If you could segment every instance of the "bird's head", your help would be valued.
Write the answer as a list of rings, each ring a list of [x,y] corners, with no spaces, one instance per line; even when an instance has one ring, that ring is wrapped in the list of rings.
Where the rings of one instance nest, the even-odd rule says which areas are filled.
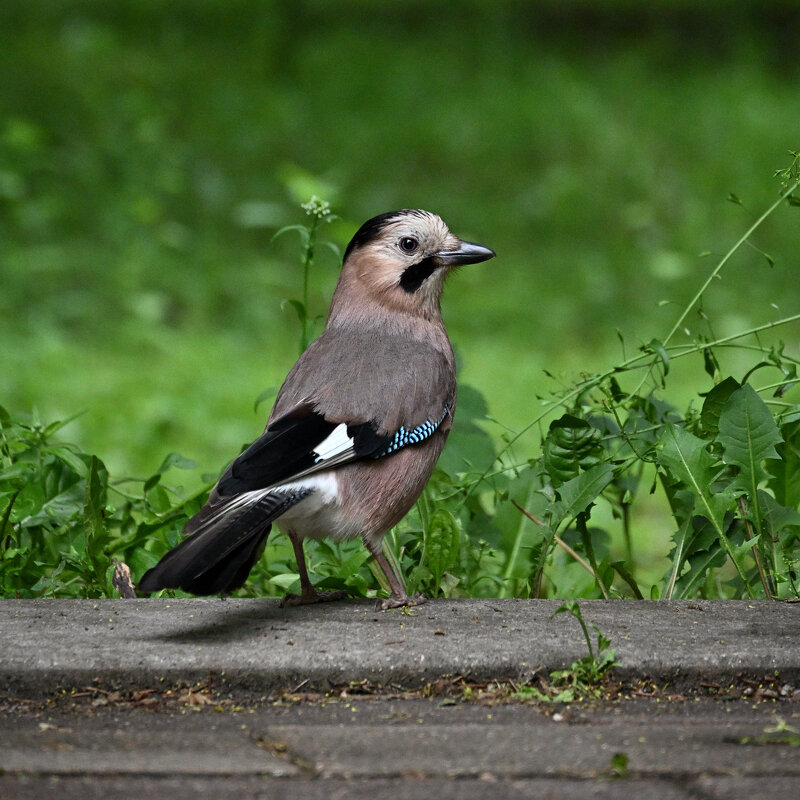
[[[375,304],[392,311],[428,318],[439,314],[439,301],[445,277],[453,267],[486,261],[496,254],[486,247],[463,241],[451,233],[444,221],[435,214],[420,210],[401,210],[380,215],[365,222],[356,233],[346,249],[341,278],[331,306],[331,318],[353,314],[366,304],[364,311]]]

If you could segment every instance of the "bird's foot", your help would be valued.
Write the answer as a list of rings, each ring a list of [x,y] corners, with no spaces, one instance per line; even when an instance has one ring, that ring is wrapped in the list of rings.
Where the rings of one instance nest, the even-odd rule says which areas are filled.
[[[280,607],[288,607],[347,599],[350,596],[346,590],[319,591],[312,588],[311,591],[304,591],[300,594],[287,593],[280,601]]]
[[[377,610],[385,611],[391,609],[422,605],[428,600],[423,594],[418,593],[410,597],[406,594],[400,595],[395,595],[379,600],[376,606]]]

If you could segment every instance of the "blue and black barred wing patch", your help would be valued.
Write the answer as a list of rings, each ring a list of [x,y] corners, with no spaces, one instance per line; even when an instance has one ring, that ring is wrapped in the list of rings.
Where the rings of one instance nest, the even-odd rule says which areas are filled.
[[[378,459],[392,454],[405,447],[422,443],[436,432],[450,412],[448,404],[438,419],[428,420],[413,428],[402,427],[390,434],[380,434],[373,423],[348,424],[331,422],[318,413],[306,407],[273,422],[261,437],[242,453],[231,465],[218,483],[217,490],[223,497],[259,490],[291,482],[311,474],[359,459]]]
[[[440,418],[436,420],[428,420],[413,428],[400,427],[394,434],[386,436],[376,436],[376,446],[367,455],[375,459],[387,456],[405,447],[422,443],[436,432],[450,412],[449,405],[446,405]]]

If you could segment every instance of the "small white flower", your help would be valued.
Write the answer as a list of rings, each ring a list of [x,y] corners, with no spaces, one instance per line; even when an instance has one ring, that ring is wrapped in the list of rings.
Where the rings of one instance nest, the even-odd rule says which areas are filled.
[[[301,208],[310,216],[314,216],[323,221],[328,219],[331,215],[330,206],[329,202],[322,200],[315,195],[313,195],[310,200],[306,203],[301,204]]]

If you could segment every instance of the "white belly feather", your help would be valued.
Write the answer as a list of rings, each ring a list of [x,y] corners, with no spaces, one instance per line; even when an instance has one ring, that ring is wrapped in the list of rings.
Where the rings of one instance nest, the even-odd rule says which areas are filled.
[[[281,485],[280,489],[295,489],[300,488],[313,489],[312,493],[289,509],[275,521],[276,526],[284,532],[292,531],[301,537],[314,539],[331,538],[338,540],[345,540],[357,537],[363,532],[342,517],[338,494],[338,482],[334,471],[324,471]]]

